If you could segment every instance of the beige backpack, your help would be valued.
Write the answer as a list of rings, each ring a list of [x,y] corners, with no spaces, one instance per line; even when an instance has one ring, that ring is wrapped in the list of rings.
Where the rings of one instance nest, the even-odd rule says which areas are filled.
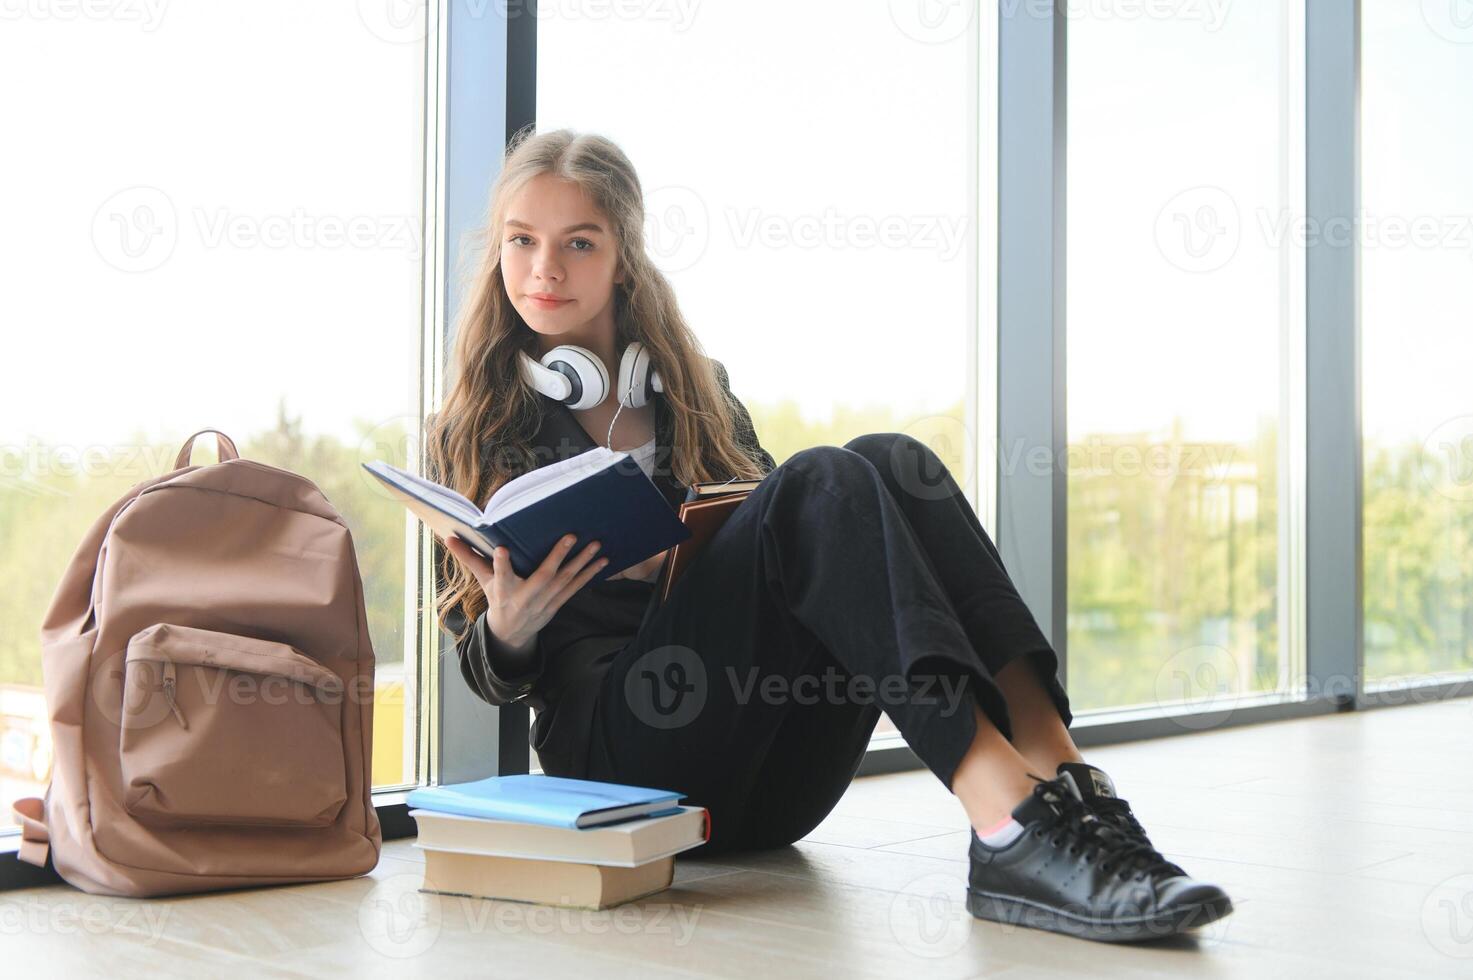
[[[145,896],[351,877],[376,866],[383,836],[372,802],[370,773],[374,664],[361,581],[349,527],[313,482],[292,472],[240,458],[229,438],[217,432],[219,463],[188,466],[196,434],[184,443],[171,473],[136,485],[92,525],[63,576],[42,626],[42,671],[55,754],[47,796],[14,803],[24,831],[20,859],[43,866],[49,849],[57,873],[90,893]]]

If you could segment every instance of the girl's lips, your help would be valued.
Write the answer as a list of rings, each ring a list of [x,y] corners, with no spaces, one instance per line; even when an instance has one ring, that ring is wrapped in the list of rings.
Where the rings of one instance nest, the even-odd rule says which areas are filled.
[[[531,301],[538,307],[547,309],[558,308],[572,301],[571,299],[548,299],[537,296],[530,296]]]

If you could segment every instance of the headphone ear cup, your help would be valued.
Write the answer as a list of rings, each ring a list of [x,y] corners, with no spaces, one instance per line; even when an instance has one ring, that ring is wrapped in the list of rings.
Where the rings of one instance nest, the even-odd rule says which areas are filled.
[[[600,359],[590,351],[575,345],[561,345],[545,353],[539,361],[543,366],[564,376],[570,381],[572,391],[564,401],[571,410],[582,410],[592,408],[602,403],[608,394],[610,385],[607,371]]]
[[[643,407],[651,400],[655,391],[659,389],[659,379],[653,368],[653,363],[642,342],[634,341],[629,344],[621,358],[617,392],[621,403],[630,408]]]
[[[518,358],[523,378],[536,391],[556,401],[563,402],[571,397],[572,383],[561,373],[547,368],[524,352],[519,352]]]

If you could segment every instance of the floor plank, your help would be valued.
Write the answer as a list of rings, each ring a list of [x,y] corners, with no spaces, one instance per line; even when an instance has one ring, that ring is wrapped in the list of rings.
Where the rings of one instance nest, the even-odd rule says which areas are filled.
[[[420,894],[423,857],[412,841],[388,841],[375,872],[354,880],[145,901],[91,896],[61,885],[0,894],[0,923],[7,975],[29,969],[76,975],[321,976],[330,972],[399,977],[469,974],[676,977],[936,977],[1179,976],[1189,971],[1217,977],[1473,976],[1473,789],[1449,776],[1473,756],[1473,704],[1459,700],[1199,732],[1148,742],[1090,748],[1085,757],[1108,770],[1162,850],[1196,876],[1221,883],[1235,899],[1236,913],[1193,934],[1147,945],[1108,945],[972,919],[963,906],[968,834],[964,811],[926,770],[858,779],[830,816],[796,846],[752,854],[678,859],[673,887],[649,899],[599,913]]]

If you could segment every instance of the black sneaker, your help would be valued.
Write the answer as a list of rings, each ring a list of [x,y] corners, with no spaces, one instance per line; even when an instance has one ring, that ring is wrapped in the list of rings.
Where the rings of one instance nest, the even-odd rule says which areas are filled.
[[[1118,796],[1111,778],[1099,767],[1086,763],[1061,762],[1057,768],[1056,775],[1069,774],[1086,808],[1102,821],[1125,834],[1150,843],[1149,836],[1132,811],[1128,802]],[[1178,874],[1186,874],[1176,865]]]
[[[1156,939],[1198,927],[1228,915],[1234,907],[1220,886],[1191,878],[1147,843],[1100,820],[1086,808],[1076,785],[1068,774],[1046,781],[1030,774],[1039,784],[1011,813],[1024,830],[1010,844],[991,848],[972,832],[967,902],[970,913],[979,918],[1059,932],[1083,938],[1112,942]]]

